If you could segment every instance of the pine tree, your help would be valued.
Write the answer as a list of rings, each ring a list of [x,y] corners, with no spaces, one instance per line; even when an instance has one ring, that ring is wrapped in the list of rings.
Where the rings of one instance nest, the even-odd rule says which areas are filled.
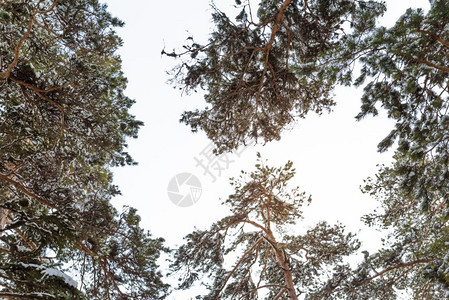
[[[120,192],[112,183],[112,174],[108,167],[135,164],[126,150],[126,138],[136,137],[140,123],[128,111],[134,101],[123,95],[127,80],[121,72],[121,60],[115,52],[122,42],[113,29],[124,24],[109,14],[104,6],[95,0],[7,1],[0,2],[0,297],[10,299],[127,299],[131,297],[139,299],[161,299],[168,288],[162,281],[156,262],[160,252],[165,250],[162,239],[152,237],[139,227],[139,218],[134,209],[127,208],[120,214],[110,203],[111,198]]]
[[[332,294],[341,298],[362,299],[401,299],[398,292],[406,293],[408,299],[442,299],[447,298],[449,287],[449,227],[447,223],[448,213],[446,206],[446,200],[437,189],[427,191],[434,194],[435,200],[427,212],[423,212],[420,199],[413,196],[409,189],[405,188],[415,175],[405,176],[399,171],[406,158],[396,153],[396,163],[390,167],[382,167],[375,179],[371,178],[366,181],[362,191],[370,194],[378,200],[380,205],[379,209],[363,218],[366,224],[379,229],[386,233],[382,248],[370,254],[366,252],[364,259],[356,269],[345,278],[343,283]]]
[[[325,222],[321,222],[301,235],[290,234],[291,228],[296,222],[302,219],[302,206],[310,201],[310,197],[298,189],[288,190],[288,181],[296,174],[290,161],[284,167],[276,168],[267,166],[260,160],[254,172],[249,173],[243,172],[239,179],[231,181],[236,191],[223,203],[230,208],[231,215],[216,222],[207,230],[196,230],[185,237],[185,244],[175,251],[174,258],[171,267],[174,275],[179,275],[180,289],[187,289],[200,279],[206,286],[209,293],[198,298],[205,299],[294,299],[307,295],[313,298],[316,292],[321,289],[323,282],[334,273],[348,272],[349,267],[343,262],[343,258],[358,249],[360,245],[352,233],[345,233],[342,224],[331,226]]]
[[[346,84],[350,83],[350,72],[346,64],[352,65],[355,53],[339,52],[335,49],[349,49],[346,45],[351,40],[358,39],[375,26],[375,19],[384,12],[385,6],[374,1],[330,0],[307,0],[261,1],[258,6],[257,14],[253,11],[249,1],[236,0],[236,5],[241,11],[233,20],[215,6],[212,16],[215,27],[206,45],[200,45],[190,37],[183,53],[161,51],[167,55],[180,58],[182,62],[173,72],[173,83],[188,93],[200,89],[206,90],[205,100],[208,106],[203,110],[187,111],[182,116],[181,121],[191,126],[193,131],[203,130],[216,145],[219,152],[235,149],[240,145],[259,141],[264,142],[280,139],[280,133],[298,117],[304,117],[310,111],[320,113],[324,110],[330,110],[333,105],[332,92],[334,85],[338,82]],[[347,72],[342,72],[341,63]]]
[[[408,9],[392,28],[378,27],[358,45],[359,49],[370,48],[361,59],[362,66],[361,75],[355,83],[360,86],[366,81],[359,120],[368,114],[377,115],[379,104],[386,110],[390,118],[396,121],[395,129],[379,144],[379,151],[385,151],[397,141],[397,149],[392,166],[383,169],[366,185],[365,190],[377,198],[381,205],[379,211],[364,218],[368,224],[387,228],[390,233],[385,239],[385,244],[382,249],[367,258],[360,268],[367,278],[360,282],[366,283],[365,290],[390,291],[394,294],[392,288],[405,289],[418,299],[438,299],[447,298],[449,287],[447,224],[449,201],[448,181],[449,177],[448,124],[448,92],[449,68],[448,70],[449,33],[447,29],[449,22],[449,3],[445,1],[431,1],[430,10],[425,12],[421,9]],[[380,300],[387,296],[379,296]]]
[[[310,110],[320,111],[333,105],[331,94],[334,84],[362,86],[364,90],[358,121],[368,115],[377,115],[379,106],[386,110],[390,118],[396,121],[395,129],[379,143],[378,151],[386,151],[397,141],[396,162],[389,168],[381,171],[373,195],[378,197],[383,208],[374,215],[365,217],[368,223],[376,221],[393,232],[386,238],[384,248],[372,255],[368,255],[355,273],[337,273],[321,293],[322,297],[352,297],[356,299],[387,299],[397,297],[396,289],[408,289],[418,298],[440,299],[444,297],[449,273],[446,269],[446,223],[449,204],[448,98],[449,2],[444,0],[430,0],[430,10],[408,9],[392,28],[376,26],[375,20],[386,8],[377,1],[280,0],[276,1],[261,1],[255,14],[248,1],[235,1],[242,10],[234,22],[217,8],[213,17],[216,26],[207,45],[200,45],[191,40],[184,53],[165,53],[171,56],[184,58],[182,64],[174,70],[174,82],[189,92],[199,88],[204,89],[209,107],[201,111],[185,112],[181,120],[191,126],[194,131],[201,129],[215,142],[218,151],[226,151],[258,139],[264,142],[280,138],[280,132],[298,116],[303,116]],[[360,76],[353,78],[354,66],[361,66]]]
[[[376,50],[369,53],[362,59],[362,74],[356,83],[361,85],[365,78],[372,80],[365,85],[362,101],[362,109],[357,118],[361,118],[369,114],[377,114],[376,104],[379,103],[388,113],[389,117],[396,121],[396,126],[391,132],[379,145],[379,151],[386,151],[397,139],[398,143],[397,150],[402,153],[398,171],[404,174],[412,174],[407,184],[415,198],[419,199],[423,208],[427,207],[449,191],[447,186],[449,154],[447,146],[449,123],[448,107],[449,109],[448,90],[449,70],[447,66],[449,62],[447,54],[449,50],[449,33],[447,29],[449,22],[449,3],[445,1],[432,1],[430,10],[426,13],[420,9],[409,9],[397,22],[395,26],[389,29],[379,27],[363,42]],[[428,188],[440,190],[438,195],[428,192]]]
[[[379,151],[385,151],[398,140],[398,151],[406,154],[409,160],[408,171],[416,173],[415,196],[426,202],[431,201],[417,189],[424,184],[425,178],[413,170],[416,163],[421,164],[426,153],[431,153],[433,157],[426,170],[448,165],[447,132],[449,128],[448,103],[448,69],[449,34],[447,28],[449,21],[449,2],[442,0],[431,1],[430,11],[426,12],[422,9],[408,9],[392,28],[376,26],[375,20],[386,9],[382,4],[372,1],[335,0],[287,1],[261,1],[257,10],[257,16],[253,15],[249,1],[236,1],[238,7],[242,9],[235,22],[216,8],[212,18],[216,26],[207,45],[200,45],[192,40],[184,53],[163,53],[183,59],[182,64],[175,68],[173,82],[188,92],[200,88],[206,91],[205,100],[211,106],[203,110],[185,112],[181,120],[191,126],[194,132],[202,128],[215,143],[218,151],[232,150],[241,145],[260,139],[264,142],[280,138],[281,131],[293,121],[295,116],[304,116],[310,110],[320,111],[331,107],[333,103],[331,91],[335,84],[344,84],[364,87],[361,110],[357,116],[359,120],[368,115],[377,115],[379,106],[386,110],[389,117],[396,121],[395,127],[387,137],[379,143]],[[447,174],[443,170],[441,176],[436,176],[431,184],[438,185],[441,190],[446,190]],[[353,70],[357,61],[361,67],[361,75],[353,79]]]

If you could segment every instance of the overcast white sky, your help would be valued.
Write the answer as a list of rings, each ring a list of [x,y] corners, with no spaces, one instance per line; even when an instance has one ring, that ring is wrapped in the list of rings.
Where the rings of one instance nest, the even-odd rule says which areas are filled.
[[[190,33],[197,39],[204,41],[211,26],[209,0],[181,0],[161,1],[139,0],[107,0],[110,12],[127,23],[118,32],[125,42],[119,52],[123,60],[123,69],[129,82],[126,94],[137,101],[131,112],[146,124],[141,130],[138,139],[129,142],[129,152],[139,162],[139,166],[114,169],[115,182],[120,186],[123,196],[112,201],[117,206],[128,205],[138,208],[142,221],[142,225],[155,235],[165,237],[168,246],[179,244],[183,236],[195,227],[204,228],[226,214],[226,210],[220,205],[220,198],[224,199],[232,190],[228,183],[229,177],[238,176],[241,169],[251,171],[255,163],[257,150],[274,166],[280,166],[288,160],[292,160],[298,172],[292,183],[313,196],[312,205],[306,209],[307,225],[319,220],[326,220],[333,224],[338,220],[347,225],[351,231],[358,231],[362,226],[360,218],[363,214],[371,212],[376,206],[375,202],[358,190],[364,178],[375,174],[377,164],[390,162],[391,153],[378,154],[376,145],[391,131],[392,123],[383,116],[356,122],[354,118],[359,111],[361,91],[353,88],[337,88],[335,92],[337,105],[332,113],[319,116],[311,114],[304,120],[299,120],[292,130],[285,132],[279,142],[247,148],[240,156],[229,154],[228,158],[234,161],[227,166],[222,162],[223,171],[221,175],[212,170],[217,177],[215,183],[200,167],[196,167],[195,157],[201,158],[201,153],[210,143],[203,133],[192,134],[187,126],[178,123],[182,111],[204,106],[201,95],[183,96],[166,83],[168,76],[164,73],[174,65],[174,60],[160,56],[164,44],[168,51],[181,45]],[[176,206],[168,199],[167,186],[172,177],[183,172],[195,174],[200,180],[203,188],[201,197],[195,205],[185,208]],[[388,12],[380,24],[389,26],[409,7],[428,7],[428,0],[387,0]],[[372,230],[362,229],[360,237],[366,247],[370,247]],[[234,0],[219,0],[218,5],[221,9],[233,4]]]

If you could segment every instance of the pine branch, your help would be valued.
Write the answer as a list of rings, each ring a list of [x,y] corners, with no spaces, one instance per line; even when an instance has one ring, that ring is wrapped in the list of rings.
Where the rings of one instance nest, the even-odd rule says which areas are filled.
[[[431,37],[435,40],[437,41],[446,47],[448,47],[449,49],[449,42],[443,39],[439,36],[429,31],[421,29],[418,29],[416,32],[422,33],[427,35]]]
[[[0,179],[1,179],[11,184],[23,192],[27,195],[36,200],[40,203],[49,207],[52,208],[56,209],[58,207],[57,206],[46,200],[40,197],[32,192],[24,185],[12,179],[8,176],[1,173],[0,174]]]
[[[267,73],[269,65],[268,61],[269,59],[269,55],[273,44],[275,40],[276,35],[279,28],[279,24],[283,23],[283,17],[285,12],[287,8],[291,2],[291,0],[285,0],[281,6],[278,13],[276,15],[273,24],[273,26],[271,34],[270,39],[263,49],[265,53],[264,69],[262,73],[259,85],[258,93],[256,98],[256,102],[260,102],[260,96],[262,89],[264,81],[264,79]],[[274,72],[273,75],[274,77]]]
[[[38,293],[40,292],[32,293],[20,293],[8,292],[4,292],[0,291],[0,296],[2,297],[6,297],[6,299],[29,299],[33,300],[34,299],[48,299],[48,297],[55,299],[57,299],[57,297],[51,294],[45,293]]]
[[[356,287],[360,286],[368,282],[373,280],[378,277],[382,276],[386,273],[391,271],[405,267],[414,266],[420,264],[428,263],[433,261],[433,259],[421,259],[419,260],[413,261],[405,263],[401,263],[391,267],[385,269],[375,275],[365,279],[356,285]]]
[[[44,15],[49,13],[53,11],[59,1],[60,0],[55,0],[48,10],[37,10],[32,14],[27,26],[27,28],[25,34],[20,38],[18,43],[16,46],[14,55],[14,59],[11,63],[7,68],[5,72],[0,73],[0,78],[4,78],[5,79],[10,78],[10,75],[13,69],[15,68],[19,61],[21,49],[22,45],[29,36],[30,36],[33,24],[35,21],[35,17],[39,14]]]
[[[217,297],[217,299],[219,299],[219,295],[226,285],[229,280],[235,272],[240,264],[241,264],[246,257],[247,256],[263,241],[263,238],[259,238],[253,245],[252,247],[245,252],[233,268],[228,275],[225,280],[222,286],[215,294]]]
[[[284,285],[274,284],[266,284],[268,285],[259,286],[241,296],[240,299],[242,299],[247,296],[252,294],[258,290],[265,288],[274,288],[272,287],[282,288],[281,293],[280,292],[281,296],[286,290],[288,288]]]

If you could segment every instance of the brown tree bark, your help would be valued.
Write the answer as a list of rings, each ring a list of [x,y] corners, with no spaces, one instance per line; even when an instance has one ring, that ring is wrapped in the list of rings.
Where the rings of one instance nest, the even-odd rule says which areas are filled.
[[[286,287],[287,287],[287,291],[290,299],[294,300],[298,299],[294,285],[291,267],[287,256],[285,252],[281,249],[276,241],[274,236],[270,229],[267,237],[274,250],[277,261],[280,267],[282,268]]]

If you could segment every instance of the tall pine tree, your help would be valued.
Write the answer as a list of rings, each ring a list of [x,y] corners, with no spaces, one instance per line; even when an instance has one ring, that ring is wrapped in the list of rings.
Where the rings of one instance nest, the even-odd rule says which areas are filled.
[[[0,297],[10,299],[129,299],[161,299],[167,288],[161,279],[156,262],[160,252],[165,250],[162,239],[155,239],[139,227],[139,218],[134,209],[129,208],[120,213],[110,204],[111,198],[120,192],[112,183],[111,166],[122,166],[135,163],[125,150],[127,137],[136,137],[140,123],[128,111],[134,101],[123,95],[126,80],[121,71],[121,60],[115,52],[122,42],[113,28],[124,24],[111,16],[103,5],[96,0],[32,0],[28,1],[1,1],[0,6]]]
[[[331,90],[336,83],[364,87],[359,120],[368,115],[377,115],[379,107],[386,110],[390,118],[396,121],[395,129],[379,143],[379,151],[386,151],[397,141],[396,161],[391,167],[380,172],[373,193],[380,201],[383,208],[375,214],[365,218],[370,225],[374,221],[391,230],[391,235],[385,238],[386,244],[378,253],[368,255],[355,274],[337,273],[321,296],[330,297],[330,291],[355,299],[396,298],[396,289],[407,289],[419,298],[440,299],[444,297],[449,273],[446,267],[446,223],[449,205],[448,95],[449,2],[444,0],[431,0],[428,12],[421,9],[408,9],[391,28],[376,26],[375,20],[386,9],[380,2],[347,0],[274,0],[260,2],[256,8],[250,6],[250,1],[235,1],[242,12],[233,20],[217,9],[213,15],[215,27],[207,44],[201,45],[191,40],[184,53],[165,53],[184,60],[174,71],[174,82],[188,92],[200,88],[206,91],[207,109],[183,113],[181,121],[190,125],[194,131],[201,129],[215,142],[218,151],[227,151],[254,140],[268,141],[280,138],[280,132],[298,116],[303,116],[310,110],[320,111],[333,105]],[[353,66],[361,66],[360,76],[353,78]]]
[[[421,200],[413,195],[411,186],[407,187],[413,180],[414,174],[405,175],[401,172],[402,164],[409,159],[398,152],[395,156],[396,161],[391,167],[382,167],[376,178],[368,178],[363,187],[363,191],[373,196],[380,204],[379,208],[374,212],[363,217],[366,224],[372,227],[382,230],[385,234],[382,240],[382,247],[372,253],[364,252],[364,259],[354,270],[339,277],[339,285],[328,291],[323,290],[323,296],[335,299],[403,299],[404,294],[409,299],[445,299],[449,293],[449,239],[448,212],[446,206],[447,199],[441,195],[439,190],[430,188],[426,192],[434,194],[434,199],[427,211],[423,211]]]
[[[376,50],[369,52],[360,60],[363,64],[362,73],[356,83],[360,85],[365,80],[370,80],[365,86],[362,101],[362,108],[358,118],[371,114],[377,115],[377,103],[387,110],[389,117],[396,121],[396,126],[391,132],[379,145],[379,151],[387,150],[397,139],[401,160],[397,170],[408,177],[407,188],[426,210],[443,195],[448,195],[449,162],[448,135],[449,117],[448,113],[449,103],[448,83],[449,79],[448,59],[449,43],[449,3],[445,1],[432,1],[430,10],[426,13],[421,9],[409,9],[391,29],[381,27],[372,32],[362,43]],[[434,194],[426,191],[436,189],[440,193]]]
[[[322,221],[302,234],[293,234],[292,226],[302,219],[302,206],[310,201],[310,197],[296,189],[288,190],[288,183],[295,174],[291,161],[281,168],[268,167],[260,160],[255,171],[248,173],[244,172],[240,178],[231,182],[236,191],[223,203],[230,208],[231,214],[215,223],[207,230],[196,230],[185,237],[185,244],[175,251],[174,258],[171,267],[174,275],[179,275],[180,289],[187,289],[200,279],[206,286],[209,293],[198,297],[202,299],[295,299],[306,296],[315,298],[327,279],[332,278],[334,273],[344,273],[349,271],[349,266],[343,262],[343,258],[358,249],[360,245],[352,233],[345,233],[343,226],[339,224],[332,226]]]

